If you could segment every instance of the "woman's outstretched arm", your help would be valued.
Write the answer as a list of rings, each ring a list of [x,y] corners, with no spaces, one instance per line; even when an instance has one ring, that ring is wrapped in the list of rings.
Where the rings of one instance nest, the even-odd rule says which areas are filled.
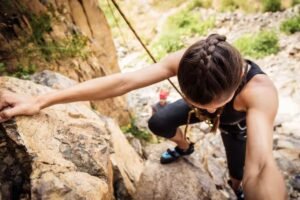
[[[125,73],[118,73],[103,77],[92,79],[78,84],[72,87],[66,89],[55,91],[35,97],[20,95],[6,91],[2,91],[0,98],[0,122],[4,121],[16,115],[32,115],[37,113],[42,109],[55,104],[66,103],[78,101],[99,100],[122,95],[132,90],[150,85],[176,75],[179,62],[184,51],[179,51],[171,54],[158,63],[133,72]]]

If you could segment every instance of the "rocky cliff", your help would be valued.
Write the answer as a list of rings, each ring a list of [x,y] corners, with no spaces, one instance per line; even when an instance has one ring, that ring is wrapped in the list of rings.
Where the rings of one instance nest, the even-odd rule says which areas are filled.
[[[43,110],[37,115],[30,117],[19,117],[3,123],[0,126],[0,199],[73,199],[101,199],[105,200],[114,199],[114,190],[113,185],[117,185],[116,190],[122,190],[122,196],[132,196],[135,191],[136,184],[143,168],[142,160],[129,144],[117,124],[110,119],[102,115],[97,115],[85,102],[56,105]],[[15,78],[3,77],[0,80],[0,87],[20,94],[35,95],[51,91],[51,88]]]
[[[117,72],[119,72],[119,67],[117,62],[116,53],[109,28],[104,15],[96,0],[70,0],[66,1],[56,0],[43,1],[35,0],[23,0],[19,1],[15,0],[10,1],[2,0],[0,6],[0,70],[1,74],[14,75],[19,77],[23,77],[35,71],[40,71],[44,69],[48,69],[59,72],[79,82]],[[128,115],[124,98],[119,97],[102,101],[93,102],[93,107],[103,114],[116,118],[123,124],[128,122]]]

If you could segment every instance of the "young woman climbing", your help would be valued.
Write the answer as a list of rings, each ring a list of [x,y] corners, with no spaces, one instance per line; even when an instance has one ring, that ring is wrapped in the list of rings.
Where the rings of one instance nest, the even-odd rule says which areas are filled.
[[[149,128],[156,134],[174,141],[178,145],[173,149],[169,149],[161,155],[161,164],[170,163],[182,156],[191,154],[194,150],[193,144],[186,140],[184,135],[178,127],[186,123],[191,109],[196,111],[190,116],[189,123],[194,123],[209,119],[212,123],[213,129],[219,128],[226,152],[230,178],[229,183],[236,193],[239,199],[243,199],[243,188],[246,199],[261,200],[267,199],[280,200],[287,198],[283,177],[278,168],[272,154],[272,146],[273,124],[278,106],[277,92],[272,82],[268,77],[254,62],[243,59],[239,52],[227,42],[225,36],[214,34],[205,39],[198,41],[187,49],[170,54],[164,59],[157,63],[143,69],[127,73],[119,73],[86,81],[70,88],[34,97],[27,97],[6,91],[2,91],[0,99],[0,120],[4,121],[18,115],[34,115],[44,108],[55,104],[91,100],[99,100],[124,94],[132,90],[150,85],[168,78],[177,75],[181,91],[184,95],[183,99],[167,105],[164,109],[155,113],[149,121]]]

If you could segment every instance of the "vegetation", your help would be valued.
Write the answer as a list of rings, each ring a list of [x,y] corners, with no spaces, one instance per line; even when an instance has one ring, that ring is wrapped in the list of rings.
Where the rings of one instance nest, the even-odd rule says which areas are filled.
[[[152,3],[153,7],[157,8],[156,9],[164,11],[165,10],[176,7],[180,6],[183,3],[187,1],[185,0],[166,0],[168,1],[164,0],[165,1],[157,0],[153,0]]]
[[[242,1],[238,0],[220,0],[220,10],[223,11],[231,11],[231,12],[237,9],[244,10],[242,11],[249,12],[256,12],[260,10],[261,3],[257,2],[255,2],[252,0],[246,0]]]
[[[300,4],[300,0],[292,0],[292,6],[294,6],[298,4]]]
[[[170,33],[166,33],[161,35],[157,41],[151,45],[151,48],[153,52],[155,58],[159,60],[167,54],[171,52],[173,52],[183,48],[184,47],[183,38],[180,34],[176,33],[177,32],[173,33],[172,32]]]
[[[44,33],[50,33],[52,30],[51,24],[51,20],[50,15],[46,14],[43,14],[39,16],[37,16],[34,14],[30,13],[29,16],[29,21],[32,29],[32,33],[31,40],[32,41],[38,45],[43,45],[45,42],[44,37],[43,39]]]
[[[180,0],[164,1],[155,0],[150,4],[155,9],[166,10],[172,8],[178,7],[181,5],[185,4],[186,8],[169,17],[159,35],[153,41],[151,37],[140,35],[144,42],[148,45],[148,41],[151,50],[156,58],[160,59],[167,54],[183,48],[188,38],[200,36],[206,34],[208,30],[214,27],[215,21],[214,16],[205,21],[201,20],[198,7],[211,7],[213,0],[192,0],[184,1]],[[281,0],[264,0],[260,1],[254,0],[247,0],[243,1],[237,0],[219,0],[220,10],[223,11],[233,11],[237,9],[240,9],[247,12],[268,11],[277,11],[284,7],[290,6],[293,2],[286,3],[285,1],[281,6]],[[120,27],[127,27],[119,15],[115,11],[115,15],[113,18],[111,10],[109,11],[107,2],[102,0],[101,6],[104,10],[107,17],[110,25],[115,28],[116,24],[117,20]],[[127,42],[124,42],[124,36],[122,36],[122,41],[125,46]],[[119,29],[116,35],[120,36]],[[126,38],[130,38],[130,34],[125,37]],[[296,2],[300,0],[292,0]]]
[[[183,3],[187,3],[189,8],[193,8],[200,7],[208,8],[212,6],[212,1],[214,0],[171,0],[167,1],[155,0],[151,2],[153,2],[153,6],[161,10],[166,10],[168,9],[177,7],[183,4]]]
[[[280,30],[288,34],[292,34],[296,32],[299,32],[300,30],[300,14],[299,14],[295,16],[285,20],[285,21],[282,22],[280,26]]]
[[[69,57],[80,57],[84,58],[87,54],[85,50],[88,40],[88,38],[76,32],[67,38],[63,40],[59,41],[51,41],[53,40],[47,41],[44,34],[52,32],[51,22],[51,18],[49,14],[43,14],[39,16],[29,13],[29,20],[32,30],[32,35],[26,43],[34,43],[36,46],[31,46],[29,45],[25,52],[32,55],[40,55],[44,57],[48,61],[55,59],[59,59]]]
[[[197,1],[201,1],[202,7],[207,8],[208,8],[212,7],[212,0],[199,0]]]
[[[277,0],[263,0],[259,1],[255,0],[242,0],[244,1],[238,0],[219,0],[220,10],[221,11],[231,11],[231,12],[237,9],[244,10],[242,11],[249,12],[261,12],[259,11],[266,12],[275,12],[295,5],[300,3],[300,0],[291,0],[287,1]]]
[[[264,57],[268,55],[277,53],[279,51],[278,38],[275,32],[273,31],[266,31],[266,30],[260,32],[256,34],[251,35],[249,34],[241,37],[234,42],[234,46],[236,46],[241,52],[244,55],[250,56],[254,58],[259,58]]]
[[[85,58],[88,52],[85,47],[87,46],[88,38],[84,36],[79,33],[74,32],[68,37],[59,41],[55,41],[48,36],[52,30],[51,20],[53,20],[50,13],[46,13],[39,15],[34,14],[30,11],[22,4],[20,4],[20,10],[22,15],[26,16],[30,25],[31,29],[31,35],[26,34],[20,35],[19,39],[19,43],[16,45],[14,53],[16,57],[20,58],[19,64],[12,66],[8,66],[4,63],[0,62],[0,75],[12,76],[23,79],[28,79],[30,75],[34,73],[37,67],[32,63],[37,63],[36,60],[42,60],[51,61],[57,59],[67,58],[72,57],[78,57]],[[4,5],[8,6],[11,4],[7,3]]]
[[[168,53],[175,51],[184,47],[184,40],[189,37],[198,36],[206,34],[208,29],[214,26],[215,19],[212,17],[202,22],[201,23],[200,14],[195,8],[204,7],[210,7],[212,0],[193,0],[185,1],[181,0],[163,1],[154,0],[151,4],[154,9],[161,10],[166,10],[171,8],[175,8],[181,5],[185,4],[185,9],[182,9],[177,13],[169,17],[166,22],[161,33],[155,41],[151,41],[153,39],[146,35],[140,35],[140,36],[145,44],[150,43],[150,48],[153,52],[154,55],[158,60]],[[127,45],[126,38],[131,38],[132,35],[127,33],[128,31],[127,26],[124,21],[117,12],[112,5],[105,1],[99,1],[100,6],[103,10],[110,25],[113,31],[114,35],[122,38],[121,42]],[[126,27],[126,31],[125,28],[120,30],[120,28]],[[138,32],[142,33],[143,31]],[[125,5],[122,7],[126,7]]]
[[[199,7],[210,8],[212,5],[212,0],[190,0],[190,1],[187,6],[188,11],[189,10],[192,10]]]
[[[239,6],[237,1],[235,0],[222,0],[221,3],[221,11],[232,11],[238,8]]]
[[[262,3],[262,7],[264,12],[275,12],[280,10],[281,8],[281,0],[263,0]]]
[[[184,47],[184,39],[188,37],[196,36],[205,35],[209,29],[213,28],[215,24],[215,18],[213,17],[203,21],[200,20],[200,16],[198,12],[194,10],[197,7],[203,5],[198,1],[192,1],[187,7],[187,8],[176,14],[169,17],[158,39],[156,39],[151,45],[151,49],[153,50],[155,58],[159,59],[167,54],[178,50]]]
[[[73,35],[67,38],[60,41],[52,41],[44,42],[40,44],[36,44],[36,47],[30,47],[27,49],[27,53],[33,55],[39,55],[39,54],[45,58],[48,61],[70,57],[79,57],[84,58],[86,57],[88,52],[83,49],[87,46],[88,38],[82,35],[77,34],[73,34]]]
[[[31,64],[27,66],[17,65],[16,69],[12,70],[11,71],[7,70],[7,68],[5,64],[0,62],[0,75],[3,76],[11,76],[22,79],[29,79],[29,76],[35,72],[36,70],[36,66],[32,64]]]
[[[126,125],[128,126],[121,127],[121,129],[124,133],[128,133],[133,135],[135,137],[149,142],[151,139],[151,133],[148,132],[144,130],[139,129],[136,125],[135,120],[136,119],[132,118],[130,124]]]

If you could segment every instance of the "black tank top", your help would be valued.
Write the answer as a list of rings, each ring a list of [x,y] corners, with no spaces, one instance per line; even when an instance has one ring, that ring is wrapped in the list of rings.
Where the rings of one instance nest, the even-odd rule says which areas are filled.
[[[246,119],[246,112],[240,111],[236,111],[233,106],[235,98],[239,93],[241,90],[255,75],[260,74],[265,74],[260,68],[258,65],[253,62],[249,60],[245,60],[248,64],[248,71],[246,77],[246,79],[239,88],[234,95],[234,96],[231,101],[226,104],[220,117],[220,125],[234,125]]]

